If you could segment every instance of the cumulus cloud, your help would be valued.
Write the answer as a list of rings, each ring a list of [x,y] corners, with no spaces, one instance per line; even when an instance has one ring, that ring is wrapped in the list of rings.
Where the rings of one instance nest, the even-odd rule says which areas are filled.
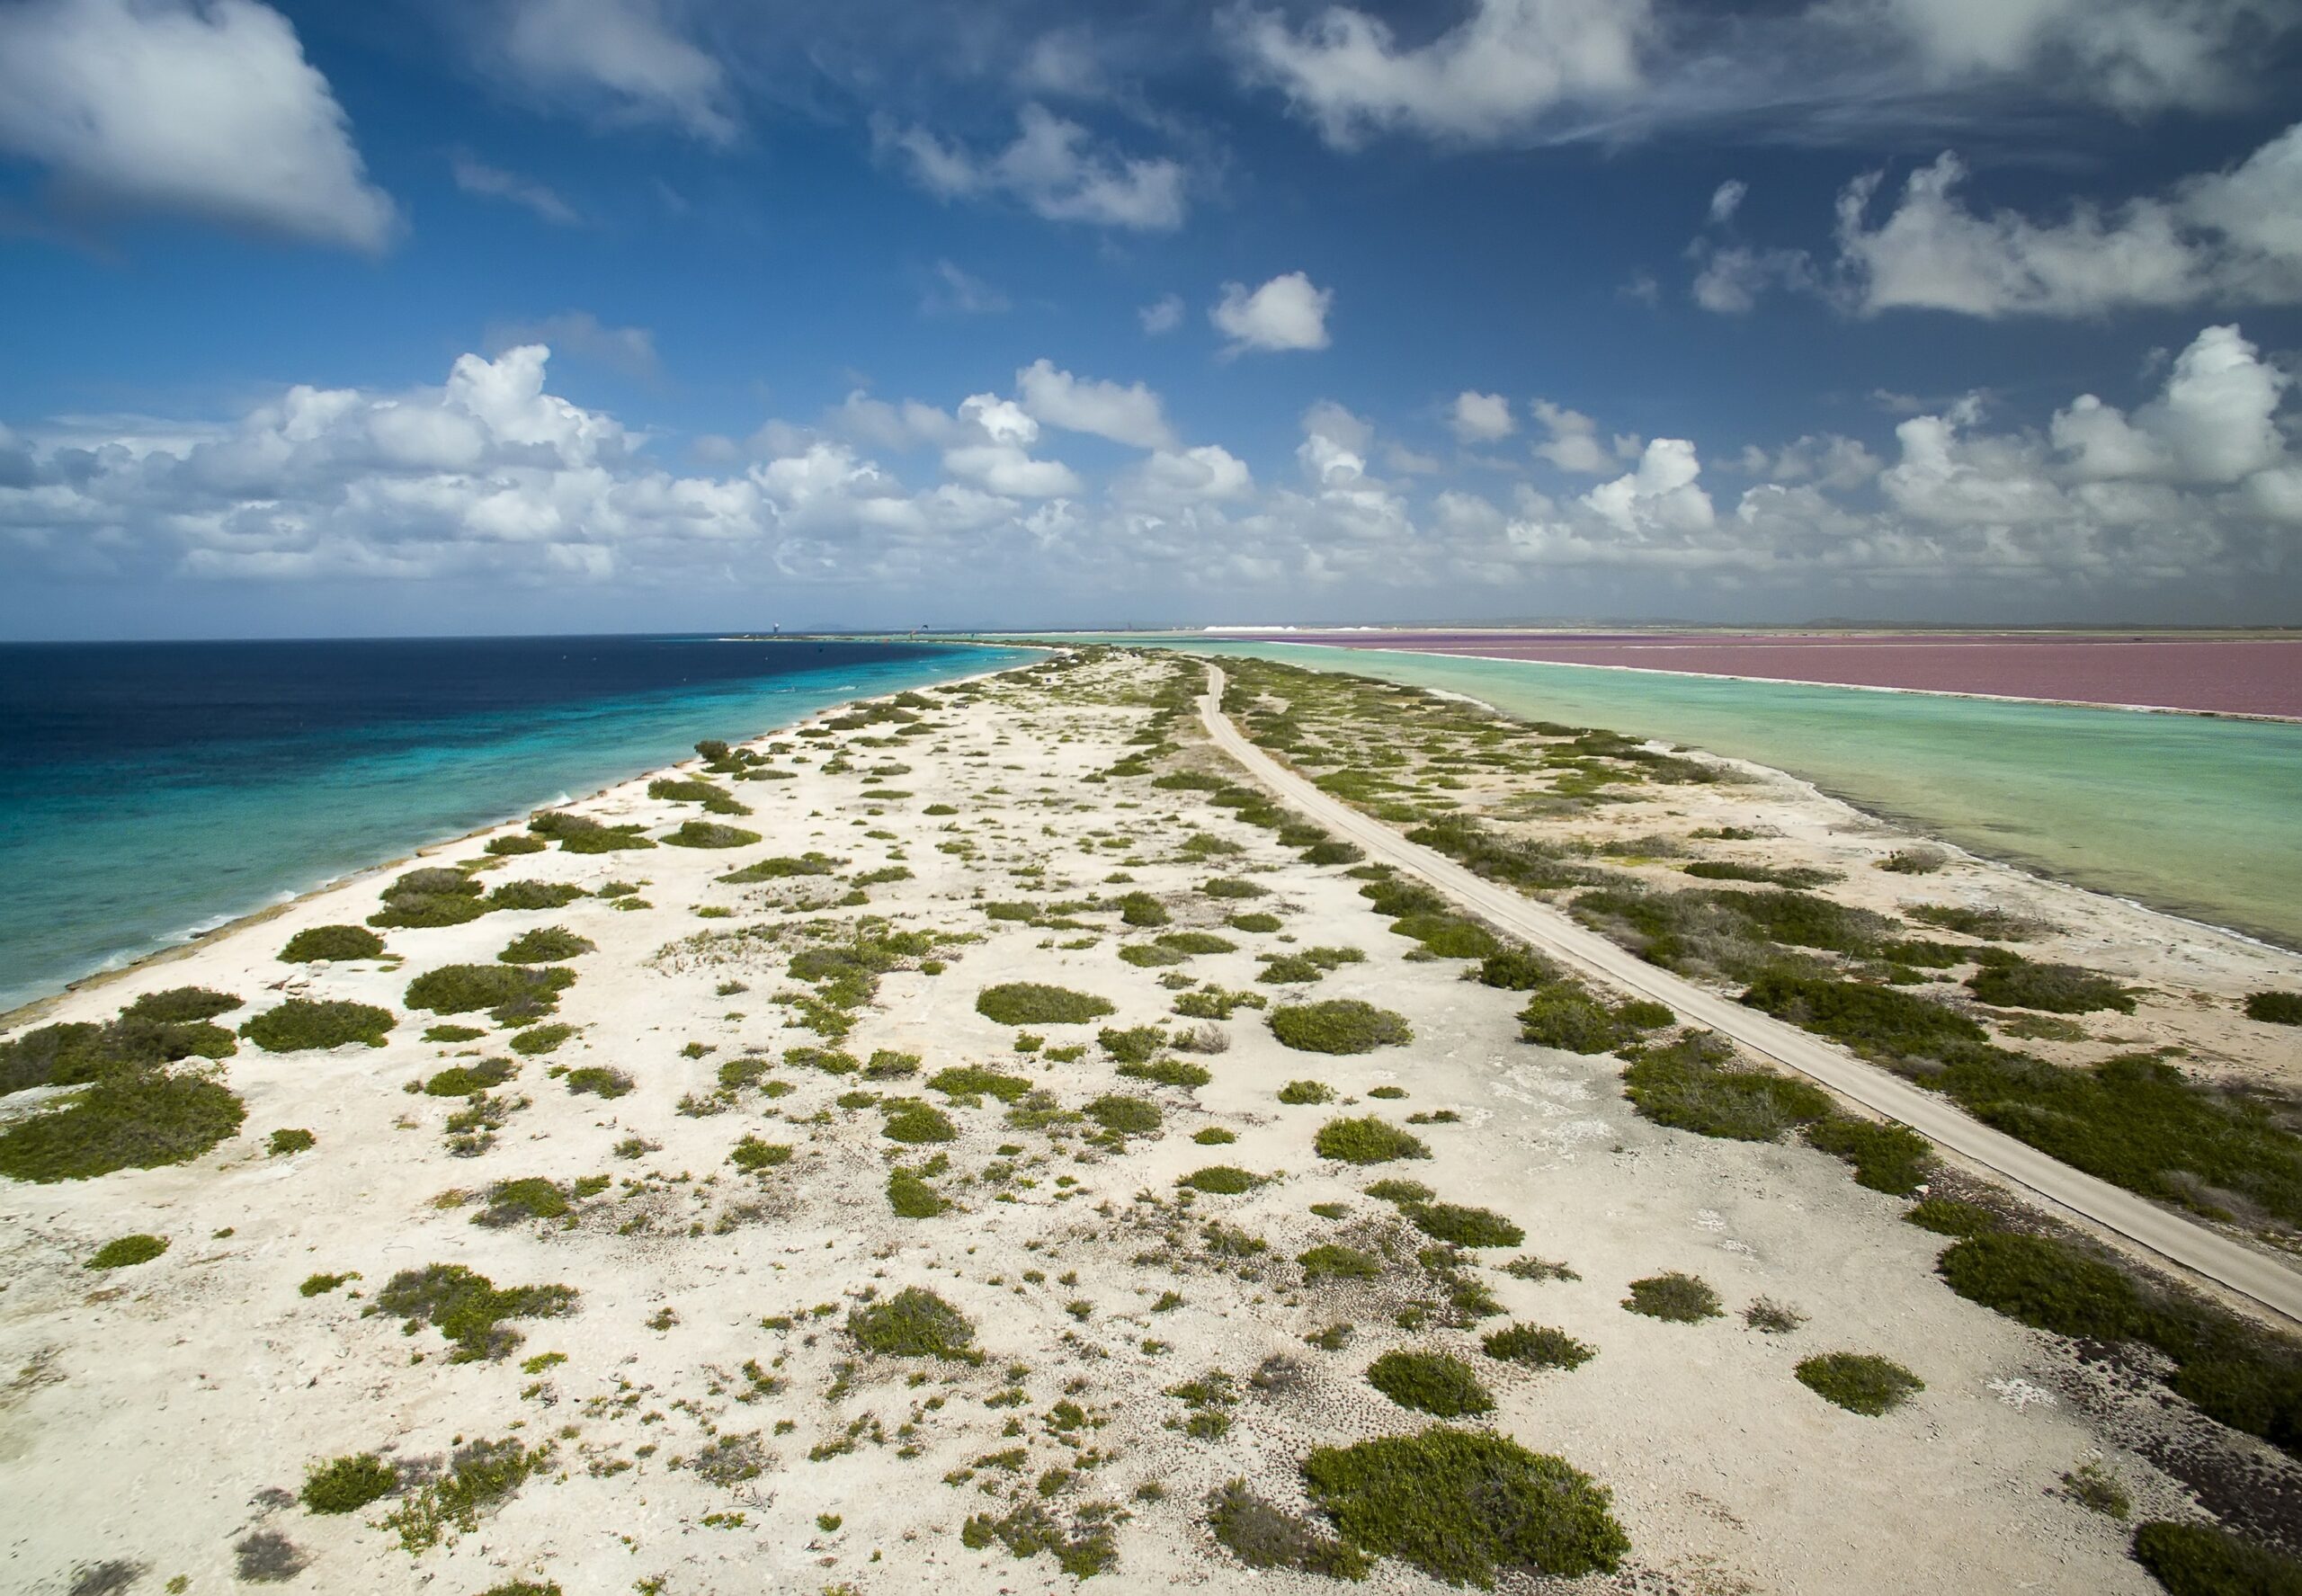
[[[1277,86],[1331,143],[1348,147],[1376,132],[1400,130],[1452,140],[1483,142],[1525,132],[1561,105],[1614,99],[1634,93],[1643,84],[1639,56],[1655,27],[1650,0],[1473,0],[1470,16],[1424,44],[1402,47],[1385,20],[1346,6],[1331,6],[1299,31],[1279,13],[1248,9],[1233,17],[1233,44],[1251,76]]]
[[[1748,184],[1741,180],[1728,180],[1719,184],[1714,192],[1708,207],[1708,218],[1713,226],[1722,226],[1732,219],[1748,193]]]
[[[1251,291],[1241,282],[1225,283],[1220,299],[1210,308],[1209,318],[1215,327],[1231,340],[1225,352],[1230,355],[1247,351],[1289,351],[1325,349],[1331,343],[1325,321],[1334,299],[1333,290],[1316,288],[1303,272],[1295,272],[1274,277]]]
[[[1097,435],[1139,449],[1166,449],[1174,441],[1158,395],[1141,383],[1128,385],[1076,378],[1043,359],[1016,372],[1016,384],[1022,405],[1037,420],[1058,428]]]
[[[2012,210],[1977,211],[1958,195],[1967,167],[1950,152],[1911,174],[1892,210],[1873,226],[1868,218],[1882,179],[1875,174],[1849,185],[1839,200],[1837,237],[1849,301],[1863,315],[1900,308],[1937,308],[1985,317],[2021,315],[2089,317],[2117,310],[2200,305],[2302,303],[2302,125],[2297,123],[2231,170],[2187,178],[2163,196],[2139,198],[2110,210],[2082,202],[2058,219],[2039,221]]]
[[[1457,397],[1450,409],[1450,424],[1459,441],[1469,444],[1496,441],[1510,435],[1517,429],[1508,399],[1503,395],[1465,390]]]
[[[1178,450],[1157,449],[1120,481],[1115,491],[1124,500],[1165,504],[1237,499],[1253,491],[1253,476],[1246,463],[1218,445],[1204,445]]]
[[[1014,141],[995,154],[981,155],[918,127],[902,128],[882,118],[874,123],[875,141],[900,156],[920,185],[944,199],[1004,196],[1016,200],[1043,218],[1146,232],[1171,231],[1182,226],[1186,211],[1186,174],[1181,164],[1169,158],[1119,156],[1090,147],[1088,129],[1035,103],[1026,103],[1019,113],[1019,132]]]
[[[1596,424],[1590,416],[1539,397],[1530,408],[1548,436],[1532,446],[1534,454],[1563,470],[1585,475],[1600,475],[1614,468],[1619,458],[1637,452],[1637,440],[1619,438],[1612,451],[1598,439]]]
[[[467,153],[459,152],[451,158],[454,181],[461,192],[477,196],[503,200],[529,210],[542,219],[558,226],[579,226],[582,218],[556,192],[545,184],[479,161]]]
[[[169,211],[228,226],[373,253],[385,248],[398,224],[395,205],[367,177],[345,115],[326,78],[306,60],[295,30],[278,12],[254,0],[28,0],[0,10],[0,149],[46,167],[66,200],[90,207]]]
[[[1738,315],[1750,313],[1769,288],[1806,289],[1815,284],[1816,277],[1810,256],[1799,250],[1757,248],[1743,245],[1714,245],[1707,239],[1697,239],[1689,248],[1689,256],[1700,264],[1691,287],[1691,297],[1700,308],[1717,314]]]
[[[669,123],[714,145],[730,145],[741,131],[726,70],[718,59],[681,33],[657,0],[510,0],[496,42],[502,65],[518,83],[547,98],[571,103],[616,121]]]
[[[1161,336],[1178,330],[1184,321],[1185,307],[1182,299],[1178,294],[1167,293],[1150,304],[1141,307],[1138,313],[1144,333],[1150,336]]]

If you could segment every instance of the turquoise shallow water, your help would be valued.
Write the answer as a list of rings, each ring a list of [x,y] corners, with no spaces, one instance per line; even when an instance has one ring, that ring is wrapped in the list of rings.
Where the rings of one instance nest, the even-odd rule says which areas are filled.
[[[110,646],[93,669],[85,655],[10,653],[0,777],[0,1012],[362,868],[686,756],[700,737],[745,738],[835,704],[1022,663],[1037,652],[1017,648],[717,644],[706,638],[337,645]],[[266,669],[226,668],[215,660],[229,650],[275,655]],[[558,673],[560,687],[498,692],[508,673],[524,683]],[[590,667],[581,684],[567,685],[571,655]]]
[[[1466,693],[1510,712],[1663,737],[1788,771],[1860,807],[1966,847],[2063,879],[2302,949],[2302,726],[1476,659],[1297,645],[1191,640],[1173,641],[1194,653],[1246,655]]]

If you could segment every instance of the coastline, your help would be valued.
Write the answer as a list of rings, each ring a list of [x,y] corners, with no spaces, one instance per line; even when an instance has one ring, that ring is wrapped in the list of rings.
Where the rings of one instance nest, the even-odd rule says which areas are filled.
[[[0,1012],[0,1033],[37,1022],[75,994],[101,989],[150,967],[184,958],[242,930],[275,919],[317,898],[496,832],[535,811],[532,805],[515,813],[504,813],[458,833],[443,834],[410,845],[405,851],[329,877],[315,884],[201,929],[181,933],[181,939],[116,964],[106,964]],[[650,779],[674,770],[681,761],[607,779],[587,791],[569,795],[539,807],[557,807],[593,801],[630,782]],[[824,714],[885,694],[859,695],[747,733],[742,740],[751,742]],[[977,682],[1012,669],[1029,668],[1030,661],[945,679],[943,682]],[[971,644],[979,647],[1029,647],[1018,645]]]

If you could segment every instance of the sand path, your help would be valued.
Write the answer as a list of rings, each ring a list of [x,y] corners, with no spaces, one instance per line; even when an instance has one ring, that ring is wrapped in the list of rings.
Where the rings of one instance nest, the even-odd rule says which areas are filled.
[[[1946,1101],[1807,1034],[1643,961],[1559,912],[1495,884],[1334,798],[1257,748],[1220,711],[1225,673],[1209,665],[1208,691],[1200,703],[1202,724],[1218,747],[1306,815],[1397,868],[1411,871],[1496,925],[1621,989],[1666,1003],[1684,1020],[1702,1025],[1996,1173],[2039,1206],[2080,1217],[2290,1320],[2302,1321],[2302,1276],[2276,1259],[2058,1161],[1971,1119]]]

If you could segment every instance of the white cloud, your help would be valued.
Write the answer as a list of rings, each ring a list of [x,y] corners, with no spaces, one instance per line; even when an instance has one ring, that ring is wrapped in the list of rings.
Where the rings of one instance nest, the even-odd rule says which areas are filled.
[[[958,440],[960,424],[941,408],[909,398],[898,404],[879,400],[860,389],[850,393],[841,406],[826,415],[826,425],[864,442],[901,452],[926,445],[945,446]]]
[[[1976,78],[2055,75],[2074,90],[2131,114],[2169,109],[2220,110],[2235,94],[2241,49],[2273,10],[2250,0],[1846,0],[1833,9],[1857,28],[1883,26],[1912,45],[1923,75],[1939,84]]]
[[[1503,395],[1465,390],[1453,401],[1449,423],[1459,441],[1468,444],[1496,441],[1512,434],[1517,428],[1508,400]]]
[[[1598,440],[1596,424],[1590,416],[1544,399],[1536,399],[1530,407],[1532,415],[1546,429],[1547,438],[1532,446],[1534,454],[1561,469],[1584,475],[1599,475],[1614,468],[1618,457]]]
[[[1349,146],[1372,132],[1403,130],[1450,140],[1488,141],[1524,132],[1561,105],[1611,100],[1635,93],[1644,81],[1638,58],[1654,28],[1650,0],[1472,0],[1471,16],[1423,45],[1402,48],[1386,21],[1343,5],[1330,6],[1298,32],[1281,14],[1249,9],[1236,15],[1234,44],[1251,76],[1278,86],[1333,144]]]
[[[496,352],[519,344],[541,343],[633,377],[652,379],[661,376],[661,363],[650,329],[638,326],[615,327],[604,325],[590,312],[576,310],[527,323],[504,324],[490,328],[487,343]]]
[[[882,119],[873,124],[876,142],[900,154],[921,186],[945,199],[1007,195],[1044,218],[1140,231],[1172,231],[1182,225],[1186,212],[1184,168],[1173,159],[1119,157],[1088,147],[1086,129],[1035,103],[1026,103],[1019,113],[1019,136],[1004,151],[987,156],[944,141],[924,128],[900,129]]]
[[[466,153],[457,152],[451,158],[453,178],[459,189],[466,193],[503,200],[522,206],[548,222],[561,226],[579,226],[582,218],[554,191],[547,185],[481,162]]]
[[[1810,259],[1804,251],[1760,249],[1743,245],[1713,246],[1707,239],[1698,239],[1690,246],[1689,254],[1701,265],[1691,286],[1691,296],[1702,308],[1719,314],[1746,314],[1754,308],[1761,296],[1771,287],[1778,285],[1795,290],[1810,286],[1816,281]]]
[[[994,443],[963,446],[944,451],[944,468],[995,494],[1024,498],[1048,498],[1082,492],[1081,480],[1062,462],[1033,458],[1019,446]]]
[[[1875,480],[1882,466],[1878,459],[1860,441],[1837,434],[1803,436],[1772,453],[1755,448],[1746,449],[1741,465],[1745,474],[1788,483],[1813,482],[1841,492],[1857,488]]]
[[[1749,186],[1743,181],[1730,179],[1719,184],[1714,192],[1708,207],[1709,221],[1714,225],[1724,225],[1733,218],[1747,194]]]
[[[0,148],[48,168],[67,201],[111,208],[166,210],[222,224],[373,253],[385,248],[398,223],[393,201],[369,182],[344,113],[325,77],[306,60],[294,28],[279,13],[253,0],[31,0],[0,9]]]
[[[1138,312],[1144,333],[1150,336],[1160,336],[1178,330],[1183,322],[1185,312],[1184,302],[1179,294],[1168,293],[1150,304],[1141,307]]]
[[[719,60],[681,34],[657,0],[511,0],[498,43],[504,63],[514,76],[536,92],[599,110],[611,120],[671,123],[715,146],[731,144],[741,129],[725,69]]]
[[[2078,481],[2146,479],[2227,486],[2273,468],[2283,460],[2288,447],[2276,416],[2293,379],[2263,360],[2235,326],[2209,326],[2177,358],[2161,397],[2138,409],[2131,419],[2091,394],[2081,396],[2051,420],[2049,439],[2068,459],[2068,474]]]
[[[1179,450],[1157,449],[1120,481],[1116,489],[1121,497],[1140,502],[1166,503],[1237,499],[1253,491],[1253,476],[1246,463],[1216,444]]]
[[[931,284],[921,301],[921,310],[931,315],[1002,315],[1012,308],[1012,302],[1004,292],[946,259],[938,261],[933,268]]]
[[[1224,284],[1221,299],[1209,310],[1210,322],[1231,340],[1226,352],[1235,354],[1247,350],[1282,351],[1325,349],[1331,343],[1325,321],[1334,298],[1332,290],[1316,288],[1303,272],[1296,272],[1274,277],[1251,291],[1236,281]]]
[[[2258,149],[2235,170],[2187,178],[2164,197],[2137,199],[2110,210],[2081,202],[2064,219],[2040,222],[2007,210],[1985,215],[1966,206],[1956,192],[1967,174],[1950,152],[1911,175],[1892,211],[1873,227],[1866,219],[1879,181],[1875,174],[1849,186],[1839,200],[1838,239],[1850,301],[1864,315],[1897,308],[1935,308],[1988,318],[2013,315],[2084,317],[2122,309],[2191,305],[2302,302],[2302,123]]]
[[[1041,359],[1016,372],[1016,385],[1022,406],[1041,422],[1067,430],[1090,433],[1139,449],[1165,449],[1173,445],[1173,434],[1165,419],[1160,397],[1140,382],[1125,387],[1113,382],[1078,379]]]
[[[1713,503],[1699,485],[1700,468],[1694,445],[1690,441],[1657,438],[1647,443],[1637,468],[1584,495],[1582,503],[1620,531],[1692,532],[1710,527],[1714,520]]]

